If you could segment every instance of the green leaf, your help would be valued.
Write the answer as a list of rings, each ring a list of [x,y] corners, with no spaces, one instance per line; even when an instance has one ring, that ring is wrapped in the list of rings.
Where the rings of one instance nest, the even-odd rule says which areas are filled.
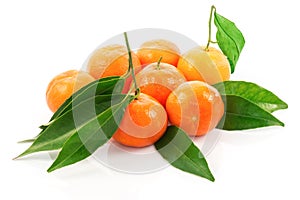
[[[222,118],[217,127],[217,128],[227,130],[241,130],[257,128],[271,126],[284,126],[284,123],[279,120],[270,113],[254,103],[242,97],[233,95],[225,95],[227,96],[222,95],[223,100],[225,104],[225,112]]]
[[[68,165],[75,163],[84,159],[91,155],[99,147],[106,143],[112,136],[118,128],[118,126],[122,119],[126,108],[128,104],[132,101],[134,97],[129,95],[123,99],[116,104],[106,110],[85,123],[81,126],[77,128],[74,134],[67,140],[58,156],[54,162],[51,166],[47,171],[50,172]]]
[[[121,77],[117,76],[112,76],[110,77],[102,78],[92,82],[89,84],[83,87],[76,92],[62,104],[59,108],[53,115],[48,123],[49,124],[42,125],[39,127],[43,130],[36,137],[31,139],[25,140],[18,142],[21,143],[31,142],[35,141],[38,136],[43,133],[46,128],[57,118],[62,115],[66,112],[71,110],[76,104],[80,103],[85,100],[89,98],[97,95],[108,94],[117,93],[121,93],[122,89],[123,88],[125,79]]]
[[[252,102],[256,104],[262,108],[270,112],[272,112],[281,109],[285,109],[289,106],[273,93],[270,91],[254,83],[242,81],[227,81],[219,83],[218,83],[213,86],[219,91],[221,95],[232,95],[241,97]]]
[[[72,106],[74,106],[74,102],[80,103],[80,102],[96,95],[106,94],[119,93],[122,89],[124,81],[121,77],[117,76],[114,76],[110,77],[102,78],[92,82],[89,84],[83,87],[76,92],[62,104],[56,112],[55,112],[50,120],[51,121],[61,115],[65,112],[72,109]],[[118,88],[115,88],[117,84]]]
[[[245,43],[245,40],[241,32],[236,26],[233,22],[220,15],[215,12],[214,15],[214,22],[217,28],[216,38],[219,46],[223,53],[226,55],[231,67],[231,73],[234,73],[235,67],[240,55]]]
[[[179,128],[175,126],[170,126],[162,137],[155,143],[155,147],[164,159],[168,161],[171,165],[183,171],[197,175],[207,179],[211,181],[215,180],[201,151],[193,144],[192,140],[188,137],[184,131]]]
[[[110,107],[112,103],[112,97],[116,102],[116,99],[123,99],[126,95],[97,95],[79,103],[70,110],[67,111],[50,123],[46,129],[42,132],[28,149],[20,155],[17,158],[33,153],[41,151],[54,150],[60,149],[69,137],[76,133],[78,127],[96,116]]]

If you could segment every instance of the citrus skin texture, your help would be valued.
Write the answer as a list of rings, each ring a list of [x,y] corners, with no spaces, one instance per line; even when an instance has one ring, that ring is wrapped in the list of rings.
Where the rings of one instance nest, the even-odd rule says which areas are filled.
[[[171,124],[178,126],[190,135],[193,136],[200,136],[204,135],[208,132],[215,128],[222,117],[224,113],[224,105],[221,97],[218,91],[214,88],[206,83],[199,81],[190,81],[182,84],[173,91],[169,96],[166,103],[166,109],[168,114],[168,118]]]
[[[124,145],[132,147],[143,147],[148,146],[153,144],[163,135],[166,130],[168,122],[167,114],[163,106],[159,103],[153,98],[141,92],[137,99],[133,100],[126,109],[125,113],[118,130],[114,133],[113,138],[118,142]]]
[[[69,70],[58,75],[53,78],[48,85],[46,93],[46,98],[48,106],[52,112],[55,112],[64,102],[67,99],[75,92],[84,86],[91,82],[95,80],[93,77],[86,72],[75,70]]]
[[[157,39],[155,40],[151,40],[146,42],[141,45],[139,51],[138,49],[137,55],[139,58],[142,65],[148,64],[156,62],[162,57],[162,58],[161,62],[170,64],[174,66],[177,66],[178,60],[180,56],[180,51],[178,47],[172,42],[167,40],[161,39]]]
[[[197,80],[209,83],[210,85],[227,80],[229,80],[230,76],[230,66],[228,61],[225,55],[220,51],[210,46],[208,50],[204,50],[204,48],[199,46],[192,49],[183,54],[181,58],[179,59],[177,67],[184,75],[188,81]]]
[[[96,79],[112,76],[121,76],[125,74],[128,70],[129,64],[128,58],[129,58],[127,50],[125,46],[116,44],[112,44],[114,45],[109,45],[98,49],[94,51],[90,58],[88,62],[87,69],[88,72]],[[137,56],[134,52],[131,52],[133,66],[136,67],[140,67],[140,62]]]
[[[158,63],[152,63],[147,66],[136,75],[136,79],[137,83],[140,88],[141,92],[147,94],[151,96],[161,103],[164,107],[165,106],[167,98],[172,91],[176,88],[182,83],[186,81],[185,77],[184,76],[176,67],[166,63],[160,63],[158,66]]]
[[[216,66],[222,79],[222,81],[225,81],[230,79],[230,65],[228,60],[226,56],[219,50],[213,47],[209,47],[207,51],[206,49],[206,52],[209,56],[213,62]],[[206,47],[201,47],[204,48]]]

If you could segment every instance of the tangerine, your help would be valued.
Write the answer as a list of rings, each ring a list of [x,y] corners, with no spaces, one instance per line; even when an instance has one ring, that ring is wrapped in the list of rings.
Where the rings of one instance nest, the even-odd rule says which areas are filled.
[[[46,98],[48,106],[52,112],[55,112],[64,102],[67,99],[75,92],[84,86],[91,82],[95,80],[93,77],[86,72],[82,71],[74,70],[69,70],[58,75],[53,78],[48,85],[46,92]]]
[[[96,50],[95,51],[91,56],[88,62],[87,67],[87,71],[96,79],[102,78],[110,76],[121,76],[125,74],[128,70],[129,63],[128,60],[129,58],[127,50],[125,46],[117,44],[115,44],[111,45],[105,46]],[[137,56],[134,52],[131,52],[133,66],[136,67],[140,67],[140,62]]]
[[[175,66],[165,63],[153,63],[148,65],[144,68],[138,73],[137,72],[136,78],[137,84],[141,91],[141,92],[149,95],[156,99],[158,101],[165,107],[166,101],[170,93],[182,83],[186,81],[185,77],[184,76]]]
[[[204,135],[211,130],[216,127],[218,123],[222,117],[224,113],[224,105],[221,96],[217,90],[213,87],[208,84],[201,81],[190,81],[184,83],[179,86],[171,93],[167,99],[166,104],[166,109],[168,114],[168,118],[171,124],[175,125],[181,128],[191,136],[199,136]]]
[[[180,56],[180,51],[178,47],[172,42],[167,40],[161,39],[157,39],[155,40],[151,40],[146,42],[141,45],[139,50],[137,51],[137,55],[139,58],[142,65],[148,64],[156,62],[162,57],[162,62],[170,64],[176,67]]]
[[[210,46],[206,51],[203,47],[198,46],[188,51],[179,59],[177,67],[184,75],[188,81],[197,80],[201,81],[206,82],[212,85],[213,84],[224,81],[229,80],[230,76],[230,65],[228,61],[226,56],[219,50]]]
[[[114,133],[113,138],[118,142],[124,145],[132,147],[143,147],[148,146],[153,144],[163,135],[167,128],[168,120],[166,111],[162,105],[150,96],[142,93],[140,93],[138,97],[131,102],[126,109],[124,116],[119,126],[118,130]]]

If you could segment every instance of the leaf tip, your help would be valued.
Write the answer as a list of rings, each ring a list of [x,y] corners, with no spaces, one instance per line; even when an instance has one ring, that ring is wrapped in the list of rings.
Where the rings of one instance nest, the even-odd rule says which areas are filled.
[[[12,160],[16,160],[28,154],[28,152],[26,151],[17,156],[12,159]]]
[[[36,140],[34,139],[25,139],[27,140],[22,140],[17,142],[17,143],[22,144],[23,143],[27,143],[34,142]]]
[[[50,173],[56,170],[57,169],[58,169],[53,163],[47,170],[48,173]]]
[[[283,127],[285,126],[284,122],[283,122],[276,118],[277,120],[277,124],[273,124],[276,125]]]
[[[12,158],[12,160],[16,160],[20,157],[19,156],[15,156],[17,157]]]
[[[56,169],[49,168],[48,170],[47,168],[47,172],[50,173]]]
[[[62,166],[58,161],[56,157],[56,159],[52,164],[47,170],[48,173],[52,172],[63,167],[65,166]]]
[[[207,179],[210,180],[208,181],[215,182],[215,179],[213,175],[209,178]]]
[[[212,173],[208,167],[208,171],[206,175],[204,176],[203,177],[212,182],[215,182],[215,179]]]

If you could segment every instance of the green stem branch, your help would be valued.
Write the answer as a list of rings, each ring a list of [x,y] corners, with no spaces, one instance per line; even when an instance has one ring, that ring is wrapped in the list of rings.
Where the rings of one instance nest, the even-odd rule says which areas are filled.
[[[138,86],[136,81],[134,69],[132,61],[132,57],[129,43],[127,34],[128,33],[124,32],[124,35],[126,43],[129,59],[128,58],[129,64],[129,69],[127,69],[131,71],[131,74],[133,79],[135,90],[135,94],[136,98],[139,96],[140,92],[140,90]]]
[[[216,13],[216,8],[213,4],[211,7],[211,8],[209,20],[208,24],[209,26],[209,31],[208,40],[205,50],[207,51],[209,47],[209,44],[212,43],[217,43],[211,40],[211,30],[212,16],[215,11]]]

